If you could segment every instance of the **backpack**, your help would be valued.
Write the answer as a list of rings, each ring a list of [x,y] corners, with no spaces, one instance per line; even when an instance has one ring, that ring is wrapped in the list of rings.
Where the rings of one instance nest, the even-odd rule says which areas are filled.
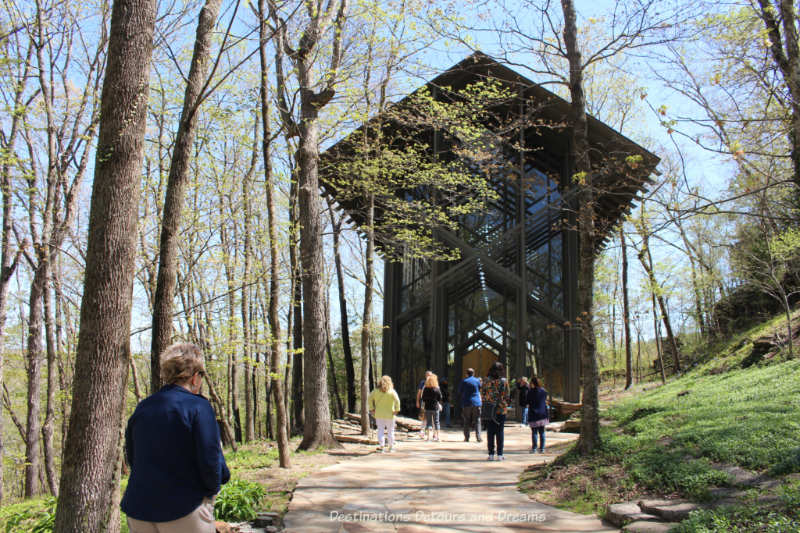
[[[503,395],[508,389],[507,383],[505,378],[500,378],[501,389],[499,397],[494,398],[495,401],[491,401],[491,397],[482,403],[481,414],[481,418],[486,421],[492,421],[499,424],[497,418],[497,414],[499,400],[501,400]]]

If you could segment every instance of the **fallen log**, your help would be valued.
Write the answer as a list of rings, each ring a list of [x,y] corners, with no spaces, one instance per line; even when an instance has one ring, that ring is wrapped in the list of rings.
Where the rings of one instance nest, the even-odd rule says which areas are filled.
[[[333,434],[337,441],[342,442],[362,444],[371,445],[377,445],[378,443],[377,439],[373,439],[365,436]]]
[[[421,427],[421,422],[418,420],[400,416],[395,416],[395,422],[397,427],[410,431],[419,431]],[[352,413],[345,413],[345,421],[350,420],[360,424],[361,420],[360,414]]]
[[[582,403],[574,403],[557,400],[554,398],[551,402],[552,406],[556,409],[558,417],[561,418],[567,418],[574,413],[582,409]]]

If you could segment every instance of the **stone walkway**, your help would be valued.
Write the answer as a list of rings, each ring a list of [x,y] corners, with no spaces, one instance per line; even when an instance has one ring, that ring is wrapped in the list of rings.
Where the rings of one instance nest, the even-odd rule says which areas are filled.
[[[603,532],[620,531],[594,517],[567,512],[534,501],[517,489],[518,476],[529,464],[554,460],[555,454],[530,454],[530,429],[507,426],[505,430],[505,461],[488,462],[484,431],[484,442],[465,442],[459,429],[442,431],[442,442],[425,442],[417,438],[401,440],[393,454],[377,453],[339,463],[321,470],[301,480],[297,486],[284,519],[286,531],[296,533],[338,532],[396,532],[401,533],[444,532],[503,532],[536,531],[565,532]],[[563,451],[564,447],[557,445],[577,439],[577,435],[566,433],[547,433],[547,444]]]

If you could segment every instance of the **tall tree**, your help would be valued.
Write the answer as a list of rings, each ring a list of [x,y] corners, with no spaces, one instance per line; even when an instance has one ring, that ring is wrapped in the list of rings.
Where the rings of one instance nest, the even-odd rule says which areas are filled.
[[[211,55],[210,51],[214,28],[222,0],[206,0],[199,16],[194,46],[180,120],[171,159],[162,219],[158,273],[154,300],[151,349],[151,393],[156,392],[161,386],[159,360],[160,355],[172,341],[172,313],[177,273],[177,260],[180,226],[186,188],[189,180],[189,166],[195,134],[199,107],[204,98]]]
[[[14,195],[12,173],[15,161],[14,152],[24,114],[24,110],[30,102],[24,102],[24,96],[31,66],[30,60],[33,49],[32,41],[28,41],[24,58],[20,63],[16,72],[8,73],[10,78],[14,81],[11,102],[11,119],[8,131],[4,130],[0,140],[0,192],[2,196],[2,229],[0,235],[0,383],[3,383],[4,349],[4,338],[7,315],[7,302],[11,279],[18,265],[22,249],[12,252],[11,242],[13,219],[12,204]],[[10,58],[12,39],[8,38],[0,41],[7,54]],[[0,464],[3,464],[4,448],[2,434],[3,425],[0,421]],[[3,469],[0,467],[0,504],[4,497],[3,479]]]
[[[303,374],[304,430],[299,449],[309,449],[339,445],[332,434],[325,360],[324,298],[322,263],[322,246],[318,168],[319,164],[319,112],[334,96],[343,54],[344,27],[348,11],[348,0],[333,0],[324,4],[321,0],[305,2],[305,19],[301,22],[300,37],[295,46],[290,45],[286,20],[281,20],[277,3],[269,0],[270,13],[276,25],[276,47],[291,60],[299,91],[299,117],[294,117],[286,104],[288,98],[281,57],[276,65],[279,73],[278,82],[281,95],[281,115],[286,129],[298,137],[298,149],[296,153],[299,199],[300,244],[302,269],[304,362]],[[323,53],[325,44],[329,45],[329,60],[321,81],[314,79],[314,72]],[[322,41],[327,35],[329,42]]]
[[[583,380],[581,431],[579,446],[582,454],[591,454],[600,444],[599,423],[598,376],[595,335],[592,320],[592,308],[596,235],[595,228],[595,193],[593,189],[593,169],[589,158],[588,127],[583,80],[583,63],[578,43],[578,33],[575,8],[572,0],[561,0],[564,22],[563,34],[569,68],[569,87],[571,98],[571,113],[570,122],[571,130],[570,159],[572,163],[573,178],[577,182],[578,236],[580,244],[578,279],[578,317],[581,329],[581,365]]]
[[[43,321],[43,303],[53,263],[72,226],[76,213],[81,185],[88,166],[91,144],[85,141],[94,137],[99,115],[98,94],[103,72],[107,41],[105,30],[106,10],[101,9],[101,19],[97,21],[103,29],[94,47],[84,47],[85,57],[79,58],[71,53],[62,54],[60,50],[80,38],[81,28],[77,21],[82,13],[71,11],[77,6],[68,6],[61,19],[54,23],[49,19],[54,6],[36,3],[33,20],[27,29],[34,49],[36,77],[45,127],[46,168],[40,169],[37,163],[40,147],[37,143],[35,129],[24,120],[23,124],[30,164],[25,174],[27,179],[28,223],[34,254],[24,254],[32,270],[28,299],[29,313],[27,346],[28,410],[26,424],[26,453],[25,494],[30,497],[38,492],[40,460],[39,449]],[[85,70],[84,87],[75,103],[67,96],[75,89],[70,78],[79,60]],[[45,438],[46,456],[53,458],[52,438]]]
[[[622,281],[623,303],[623,320],[625,340],[626,377],[625,386],[625,390],[629,389],[632,385],[633,381],[633,362],[631,346],[630,316],[628,273],[627,247],[624,229],[624,224],[621,224],[619,229],[622,260]]]
[[[284,392],[279,370],[281,366],[281,329],[279,313],[280,282],[278,240],[276,221],[275,191],[274,176],[272,171],[270,146],[273,139],[270,126],[271,122],[267,81],[268,77],[266,53],[267,39],[267,15],[264,0],[259,0],[258,5],[260,43],[259,43],[260,77],[259,91],[262,128],[262,155],[264,167],[270,258],[270,279],[268,321],[270,328],[270,362],[269,366],[270,384],[276,411],[276,437],[279,453],[279,463],[282,468],[290,468],[290,455],[288,437],[288,423],[286,407],[283,396]],[[271,416],[267,410],[267,417]]]
[[[107,65],[101,100],[101,115],[89,220],[85,278],[73,390],[73,403],[64,451],[59,496],[54,525],[54,533],[71,533],[77,531],[113,532],[118,526],[111,523],[113,495],[120,482],[115,476],[120,442],[120,428],[130,353],[130,330],[132,287],[136,255],[136,230],[152,48],[156,10],[154,0],[116,0],[111,15]]]

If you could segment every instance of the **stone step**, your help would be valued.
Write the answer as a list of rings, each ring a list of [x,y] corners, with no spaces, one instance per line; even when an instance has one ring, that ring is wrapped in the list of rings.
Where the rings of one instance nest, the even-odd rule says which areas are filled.
[[[658,521],[661,519],[653,514],[644,513],[636,503],[632,502],[621,503],[609,505],[604,518],[619,528],[629,523],[640,521]]]
[[[665,522],[643,521],[637,521],[627,525],[622,528],[623,531],[629,533],[665,533],[669,532],[671,528],[675,527],[676,523]]]
[[[656,515],[667,521],[674,522],[679,522],[687,518],[690,512],[703,508],[702,505],[685,500],[677,499],[673,500],[659,499],[653,500],[644,500],[637,502],[642,511],[648,514]]]

